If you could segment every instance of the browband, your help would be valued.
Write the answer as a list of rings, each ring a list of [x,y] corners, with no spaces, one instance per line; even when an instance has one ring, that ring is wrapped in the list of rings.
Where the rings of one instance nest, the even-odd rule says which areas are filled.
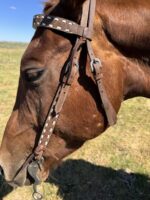
[[[52,15],[45,16],[41,14],[37,15],[35,15],[33,19],[33,28],[37,29],[38,27],[42,27],[50,29],[52,29],[66,33],[76,35],[85,38],[89,40],[92,40],[92,34],[89,28],[88,27],[84,27],[70,20],[59,17],[51,16]]]

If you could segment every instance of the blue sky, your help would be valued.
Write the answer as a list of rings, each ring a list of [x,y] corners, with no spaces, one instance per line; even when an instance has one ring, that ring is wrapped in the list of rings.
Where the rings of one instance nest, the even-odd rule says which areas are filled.
[[[33,35],[34,31],[32,28],[32,23],[33,15],[41,13],[43,8],[42,4],[42,0],[1,0],[0,7],[0,41],[14,41],[29,42]]]

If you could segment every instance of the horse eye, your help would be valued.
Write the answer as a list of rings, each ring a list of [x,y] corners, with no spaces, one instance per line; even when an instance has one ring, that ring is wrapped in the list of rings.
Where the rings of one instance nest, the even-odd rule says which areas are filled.
[[[45,70],[43,69],[31,68],[33,69],[28,69],[23,72],[23,76],[26,82],[27,81],[29,83],[33,83],[39,80],[40,78],[43,74]]]

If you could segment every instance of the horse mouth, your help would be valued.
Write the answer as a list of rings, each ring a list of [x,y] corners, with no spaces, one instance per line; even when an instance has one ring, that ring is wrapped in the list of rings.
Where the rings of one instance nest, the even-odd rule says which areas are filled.
[[[19,187],[25,186],[29,186],[33,184],[34,183],[32,179],[28,177],[26,178],[24,179],[26,180],[20,180],[8,181],[6,180],[5,182],[12,187],[14,188],[12,189],[15,189]]]
[[[3,176],[1,173],[2,181],[10,186],[14,189],[18,188],[16,187],[28,186],[33,184],[34,182],[32,178],[30,176],[27,171],[27,167],[26,169],[23,169],[25,170],[21,172],[23,173],[18,174],[14,179],[10,180],[5,179],[4,173]]]

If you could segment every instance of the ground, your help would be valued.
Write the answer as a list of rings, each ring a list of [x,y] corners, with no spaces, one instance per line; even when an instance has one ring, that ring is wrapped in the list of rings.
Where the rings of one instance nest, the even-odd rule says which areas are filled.
[[[86,143],[83,147],[73,154],[65,159],[63,163],[53,174],[46,183],[43,183],[39,188],[44,196],[44,200],[150,200],[150,100],[143,98],[134,98],[123,103],[118,116],[118,120],[117,124],[102,135],[97,138]],[[15,100],[19,74],[19,66],[21,55],[22,55],[27,44],[9,43],[0,43],[0,141],[1,141],[5,125],[11,112]],[[3,182],[2,178],[0,178],[0,200],[3,196],[3,200],[32,200],[32,187],[27,187],[19,188],[13,191]]]

